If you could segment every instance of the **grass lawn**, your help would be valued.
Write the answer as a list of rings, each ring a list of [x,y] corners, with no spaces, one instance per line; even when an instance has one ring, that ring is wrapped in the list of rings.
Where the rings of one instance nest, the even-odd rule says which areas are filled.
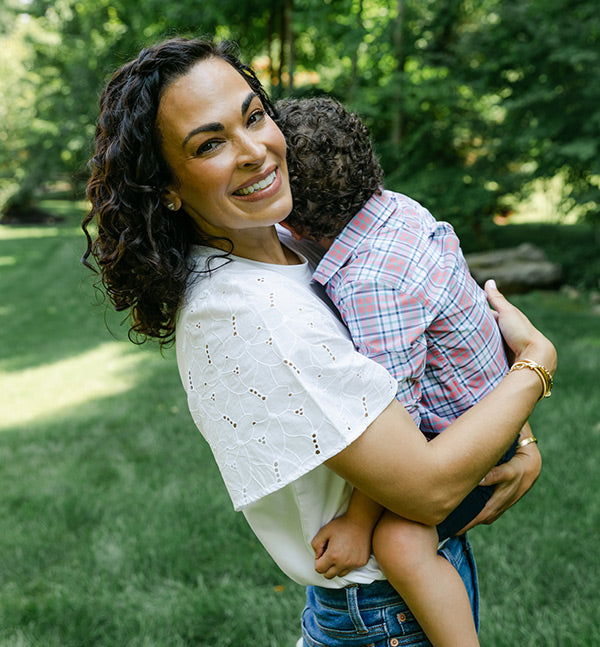
[[[172,350],[161,356],[156,346],[137,347],[128,342],[116,316],[107,316],[113,334],[106,330],[104,307],[97,307],[89,273],[79,264],[84,238],[69,220],[56,227],[0,227],[0,647],[154,647],[250,645],[264,647],[292,647],[297,637],[304,592],[277,570],[239,515],[234,513],[208,450],[189,417]],[[600,452],[600,412],[597,382],[600,371],[600,317],[592,313],[586,302],[569,300],[557,293],[536,293],[520,297],[517,302],[556,343],[561,358],[554,396],[539,406],[532,421],[545,462],[542,477],[530,495],[494,526],[477,529],[470,534],[478,557],[482,594],[482,645],[558,647],[600,645],[600,615],[597,592],[600,570],[595,544],[600,528],[600,478],[596,463]]]

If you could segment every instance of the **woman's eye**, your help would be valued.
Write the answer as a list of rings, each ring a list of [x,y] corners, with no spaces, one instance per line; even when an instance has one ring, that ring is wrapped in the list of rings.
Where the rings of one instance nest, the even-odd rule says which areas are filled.
[[[258,109],[251,113],[248,119],[248,125],[252,125],[259,122],[263,120],[265,116],[265,111],[262,109]]]
[[[209,153],[213,151],[217,148],[221,141],[215,140],[209,140],[204,142],[200,145],[196,151],[196,155],[201,155]]]

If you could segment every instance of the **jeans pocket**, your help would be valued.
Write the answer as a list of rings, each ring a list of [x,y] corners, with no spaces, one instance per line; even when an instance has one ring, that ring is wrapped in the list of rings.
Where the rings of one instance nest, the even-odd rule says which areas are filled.
[[[374,647],[375,643],[369,635],[357,631],[347,610],[320,605],[317,612],[311,609],[305,609],[302,618],[302,627],[305,644],[310,647]]]

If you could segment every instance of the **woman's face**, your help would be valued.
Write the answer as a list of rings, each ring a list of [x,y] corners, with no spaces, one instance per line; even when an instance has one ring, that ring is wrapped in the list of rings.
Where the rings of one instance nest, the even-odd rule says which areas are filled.
[[[191,215],[202,231],[210,235],[225,236],[235,242],[255,230],[267,227],[283,220],[291,212],[292,202],[286,162],[286,145],[282,133],[265,111],[262,102],[235,68],[218,57],[197,63],[188,73],[174,81],[164,92],[159,105],[157,124],[162,137],[162,152],[176,179],[166,197]]]

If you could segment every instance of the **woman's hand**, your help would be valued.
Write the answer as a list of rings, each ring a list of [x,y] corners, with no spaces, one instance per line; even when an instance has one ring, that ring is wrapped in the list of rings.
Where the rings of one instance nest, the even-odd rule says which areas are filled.
[[[507,301],[497,289],[494,281],[490,280],[485,283],[485,289],[490,305],[494,311],[495,316],[503,338],[517,360],[522,359],[530,359],[546,367],[551,374],[555,373],[557,357],[556,351],[553,345],[540,331],[535,328],[523,313]]]
[[[459,534],[463,533],[477,525],[482,524],[488,525],[494,522],[509,508],[528,492],[536,481],[541,471],[542,459],[536,443],[530,443],[524,447],[518,448],[514,456],[509,462],[493,467],[483,480],[482,485],[496,485],[494,493],[478,516],[471,521]],[[525,425],[522,437],[532,436],[529,425]]]

